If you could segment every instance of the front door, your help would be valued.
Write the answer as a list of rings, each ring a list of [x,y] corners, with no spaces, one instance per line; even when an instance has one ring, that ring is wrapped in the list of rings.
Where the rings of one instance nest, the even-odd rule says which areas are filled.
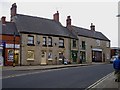
[[[80,55],[81,59],[80,57],[81,61],[82,62],[86,62],[86,55],[85,51],[80,51]]]
[[[46,51],[42,51],[42,52],[41,56],[42,54],[41,59],[41,65],[46,65]]]
[[[15,60],[15,64],[18,65],[19,57],[19,50],[15,50],[15,58],[14,56]]]
[[[78,52],[74,51],[73,50],[72,55],[73,62],[77,62],[77,53]]]

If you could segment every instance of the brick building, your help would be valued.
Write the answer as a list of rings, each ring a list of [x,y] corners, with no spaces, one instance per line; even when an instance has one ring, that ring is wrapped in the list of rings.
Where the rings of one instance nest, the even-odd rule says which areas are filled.
[[[13,61],[15,60],[16,65],[19,64],[19,59],[20,61],[19,55],[20,43],[19,45],[20,41],[19,34],[18,33],[15,25],[14,22],[8,22],[6,21],[6,17],[2,17],[0,23],[0,30],[1,28],[0,32],[1,30],[0,34],[0,38],[1,36],[0,41],[0,55],[2,55],[4,59],[3,63],[5,64],[3,65],[13,65]]]

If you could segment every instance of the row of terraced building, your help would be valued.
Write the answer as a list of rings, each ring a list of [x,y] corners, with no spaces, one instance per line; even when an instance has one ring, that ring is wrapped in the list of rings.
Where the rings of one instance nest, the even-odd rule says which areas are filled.
[[[0,35],[1,38],[0,43],[0,53],[4,58],[4,65],[12,65],[15,60],[16,65],[46,65],[53,64],[51,65],[58,64],[63,64],[63,57],[67,59],[72,63],[81,63],[102,62],[109,62],[110,56],[110,40],[103,34],[102,33],[95,30],[95,24],[94,26],[92,22],[89,29],[88,29],[77,26],[71,25],[72,21],[70,16],[67,16],[66,22],[66,26],[63,26],[59,21],[59,14],[58,10],[53,16],[53,19],[50,19],[33,16],[25,15],[21,14],[17,14],[17,7],[16,3],[14,3],[11,8],[11,21],[7,22],[6,17],[2,17],[1,20],[0,24],[0,28],[2,32]]]

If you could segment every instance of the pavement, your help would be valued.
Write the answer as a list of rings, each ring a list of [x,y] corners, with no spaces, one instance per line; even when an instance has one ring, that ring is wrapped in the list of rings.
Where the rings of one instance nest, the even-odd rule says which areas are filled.
[[[114,72],[111,73],[104,77],[99,80],[91,85],[87,88],[84,90],[104,90],[108,89],[109,90],[109,89],[114,90],[120,90],[120,82],[115,82],[114,79],[115,79]],[[13,67],[11,66],[6,66],[2,67],[3,72],[4,71],[9,70],[42,70],[57,69],[61,68],[74,67],[82,66],[93,65],[91,64],[71,64],[67,65],[52,65],[38,66],[17,66]]]

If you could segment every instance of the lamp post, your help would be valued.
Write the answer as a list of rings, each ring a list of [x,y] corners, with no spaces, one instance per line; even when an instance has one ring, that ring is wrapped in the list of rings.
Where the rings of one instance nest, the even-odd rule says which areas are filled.
[[[14,43],[14,48],[13,59],[13,67],[15,67],[15,40],[16,36],[14,31],[14,41],[13,39]]]

